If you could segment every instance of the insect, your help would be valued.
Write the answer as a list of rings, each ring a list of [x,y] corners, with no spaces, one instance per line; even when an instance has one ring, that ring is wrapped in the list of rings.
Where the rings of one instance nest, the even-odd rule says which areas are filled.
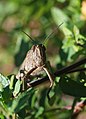
[[[46,72],[50,80],[51,84],[50,88],[53,84],[53,77],[51,73],[50,72],[48,67],[49,63],[50,62],[46,61],[46,50],[44,46],[45,45],[40,44],[38,45],[33,45],[31,49],[28,51],[24,61],[21,66],[17,75],[16,76],[17,79],[25,79],[25,80],[29,79],[32,80],[29,78],[37,76],[38,77],[43,70]]]
[[[53,74],[51,71],[51,67],[49,61],[46,60],[46,49],[44,45],[42,44],[36,44],[38,45],[33,45],[31,49],[27,52],[26,56],[21,66],[17,75],[16,76],[17,79],[21,79],[28,80],[28,78],[30,82],[31,80],[31,78],[34,77],[38,77],[41,73],[41,72],[45,71],[49,78],[50,82],[50,89],[53,85],[53,79],[54,81]],[[31,40],[33,40],[28,34],[23,31]],[[49,37],[53,32],[48,36]],[[60,23],[59,27],[61,25]]]

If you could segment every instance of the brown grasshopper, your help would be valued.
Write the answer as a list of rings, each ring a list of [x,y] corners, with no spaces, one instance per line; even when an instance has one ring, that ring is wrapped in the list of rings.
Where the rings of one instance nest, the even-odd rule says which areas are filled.
[[[33,45],[31,49],[28,51],[24,61],[23,62],[21,66],[17,75],[16,76],[17,79],[25,79],[25,80],[29,79],[32,80],[29,78],[34,77],[38,76],[36,77],[38,77],[43,70],[46,72],[49,78],[51,83],[50,87],[52,87],[53,83],[53,78],[52,74],[49,69],[48,66],[49,66],[49,62],[47,61],[46,60],[46,51],[45,53],[46,50],[44,46],[45,45],[40,44],[38,45]]]
[[[53,85],[53,79],[54,81],[53,74],[51,71],[51,67],[49,63],[50,62],[46,60],[46,49],[44,45],[40,44],[36,45],[33,45],[31,49],[28,51],[26,56],[21,66],[17,75],[16,76],[17,79],[24,79],[26,80],[30,79],[29,82],[31,79],[31,77],[34,77],[39,76],[42,71],[45,71],[47,74],[49,78],[51,84],[50,85],[50,89]],[[31,40],[33,40],[28,34],[24,32]],[[50,38],[48,37],[54,33],[55,32],[53,32],[46,38]],[[61,25],[60,23],[59,27]]]

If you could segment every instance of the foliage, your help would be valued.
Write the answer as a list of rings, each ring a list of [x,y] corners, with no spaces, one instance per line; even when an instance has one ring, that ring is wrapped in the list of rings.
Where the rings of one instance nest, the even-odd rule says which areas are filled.
[[[21,31],[24,31],[29,34],[38,43],[45,43],[46,45],[47,60],[51,62],[53,72],[54,72],[73,63],[86,56],[86,33],[85,26],[86,14],[85,9],[86,5],[86,1],[76,0],[19,0],[1,0],[0,3],[0,72],[3,74],[0,74],[0,118],[3,119],[16,119],[14,118],[23,119],[53,119],[51,118],[58,119],[69,119],[73,113],[73,106],[76,105],[75,101],[85,100],[86,94],[85,95],[86,87],[86,76],[85,69],[86,65],[85,63],[78,68],[83,69],[79,71],[77,66],[75,71],[70,72],[67,74],[65,73],[59,76],[56,76],[55,78],[53,87],[50,92],[50,101],[47,97],[47,92],[49,87],[47,87],[43,83],[41,87],[37,86],[37,88],[30,88],[22,92],[22,81],[16,79],[14,74],[17,74],[17,72],[24,59],[27,52],[31,47],[34,43]],[[51,32],[55,32],[47,40],[43,41]],[[62,23],[64,23],[60,27],[56,30],[57,26]],[[71,104],[71,109],[65,108]],[[7,74],[9,76],[3,76]]]

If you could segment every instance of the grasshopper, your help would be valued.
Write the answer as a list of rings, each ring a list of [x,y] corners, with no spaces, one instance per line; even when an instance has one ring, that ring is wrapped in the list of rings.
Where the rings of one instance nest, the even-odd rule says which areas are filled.
[[[49,78],[50,82],[50,90],[53,85],[54,77],[52,72],[51,71],[51,66],[49,62],[49,61],[46,60],[46,49],[44,45],[42,44],[36,44],[38,45],[33,45],[31,49],[27,52],[26,56],[19,70],[17,75],[16,76],[17,79],[23,79],[31,81],[31,77],[35,77],[40,75],[41,73],[41,72],[45,71]],[[28,34],[23,31],[31,40],[33,40]],[[54,32],[52,32],[45,40],[49,38]],[[57,28],[62,25],[62,23],[57,27]]]

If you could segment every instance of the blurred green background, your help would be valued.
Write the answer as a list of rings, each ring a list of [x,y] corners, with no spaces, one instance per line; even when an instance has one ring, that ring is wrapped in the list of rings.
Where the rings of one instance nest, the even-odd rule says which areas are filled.
[[[31,47],[33,44],[31,41],[22,31],[24,31],[27,33],[35,40],[39,43],[44,43],[45,38],[52,32],[54,32],[54,34],[47,40],[46,41],[46,50],[47,58],[50,62],[53,70],[61,69],[61,68],[71,64],[72,63],[76,61],[80,58],[84,56],[86,56],[86,7],[86,1],[84,0],[0,0],[0,72],[4,75],[16,74],[18,70],[19,67],[24,59],[25,56],[27,52]],[[48,119],[56,118],[57,119],[57,115],[58,115],[58,119],[63,119],[63,117],[68,119],[69,114],[67,110],[62,109],[62,110],[58,109],[59,111],[55,111],[57,110],[57,108],[61,106],[62,107],[67,105],[72,104],[74,98],[70,97],[62,96],[62,94],[58,87],[58,78],[57,76],[55,84],[56,83],[54,91],[55,95],[55,97],[53,97],[53,103],[56,103],[52,107],[52,108],[47,104],[45,91],[46,89],[41,90],[38,97],[38,93],[34,94],[35,96],[32,95],[32,98],[30,103],[32,104],[30,108],[28,114],[27,112],[25,116],[24,109],[17,113],[23,118],[26,116],[26,119],[28,119],[28,115],[30,115],[30,118]],[[81,74],[77,73],[79,74],[70,75],[71,78],[76,80],[77,82],[81,79],[86,77],[85,73]],[[55,29],[62,23],[63,23],[56,31]],[[43,117],[39,116],[43,113],[44,113]],[[24,113],[23,116],[21,115],[22,111]],[[81,47],[77,45],[77,44],[81,45]],[[47,106],[47,110],[46,112],[46,108]],[[32,112],[30,110],[31,108]]]

